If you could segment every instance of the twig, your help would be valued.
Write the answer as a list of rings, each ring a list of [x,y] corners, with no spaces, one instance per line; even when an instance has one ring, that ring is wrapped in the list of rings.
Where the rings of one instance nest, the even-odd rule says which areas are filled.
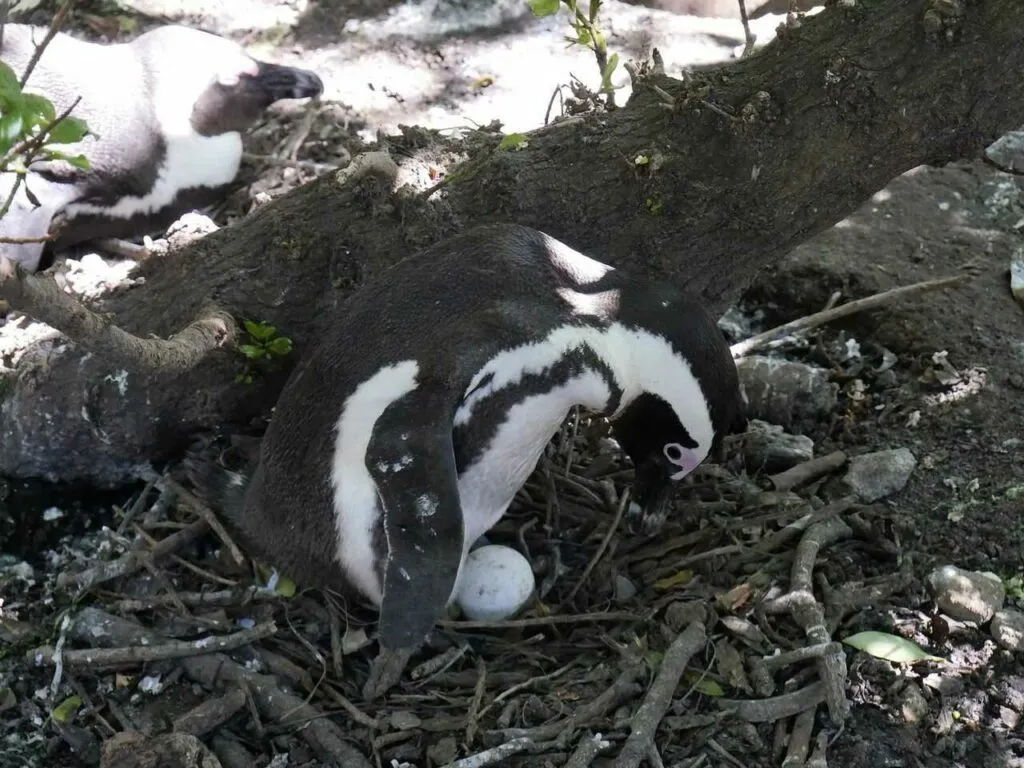
[[[235,564],[242,567],[247,559],[212,510],[198,498],[188,490],[171,478],[165,476],[157,480],[157,488],[171,491],[194,512],[207,522],[212,530],[227,548]]]
[[[741,20],[744,33],[745,41],[744,49],[741,55],[741,58],[748,56],[753,50],[756,38],[752,33],[750,29],[748,14],[746,9],[745,0],[738,0]]]
[[[838,540],[852,536],[852,530],[842,519],[835,518],[810,526],[802,537],[792,566],[790,592],[764,605],[766,612],[775,613],[788,612],[803,629],[807,638],[814,644],[823,645],[831,641],[825,621],[823,608],[814,596],[812,589],[813,567],[820,549]],[[846,655],[840,648],[837,652],[820,656],[816,664],[820,679],[824,683],[829,714],[834,722],[842,723],[849,711],[849,703],[845,694],[846,672]]]
[[[805,484],[841,468],[848,461],[845,453],[841,451],[835,451],[827,455],[806,461],[789,469],[768,477],[777,491],[788,491]]]
[[[31,275],[5,257],[0,256],[0,298],[6,299],[12,308],[54,328],[92,352],[135,371],[176,375],[192,369],[211,351],[232,340],[235,334],[235,324],[230,315],[216,308],[209,309],[203,317],[194,321],[169,339],[144,339],[130,334],[113,324],[108,319],[89,309],[72,296],[64,293],[51,277]]]
[[[487,766],[497,764],[533,746],[533,740],[528,738],[517,738],[493,748],[488,749],[474,755],[448,763],[444,768],[483,768]]]
[[[469,747],[473,744],[479,725],[479,721],[482,701],[486,688],[487,671],[486,664],[483,658],[478,658],[477,663],[477,671],[478,677],[476,685],[474,689],[474,695],[471,701],[467,717],[467,723],[465,737],[465,742]]]
[[[704,646],[706,638],[705,627],[701,622],[694,621],[674,639],[664,656],[654,680],[643,702],[634,715],[630,735],[614,764],[615,768],[637,768],[654,745],[655,733],[671,703],[673,694],[691,658]]]
[[[271,676],[252,672],[222,653],[183,658],[180,663],[189,678],[212,691],[225,684],[243,686],[249,690],[255,703],[263,717],[281,724],[295,725],[298,720],[303,724],[295,731],[325,764],[346,766],[344,768],[371,768],[370,762],[345,740],[345,734],[341,727],[327,718],[321,717],[319,711],[280,687]],[[85,643],[124,646],[163,643],[164,638],[132,621],[111,615],[94,608],[85,608],[78,614],[72,629],[73,638]]]
[[[920,294],[961,284],[972,279],[973,275],[956,275],[917,283],[888,290],[791,321],[732,345],[730,350],[734,359],[742,357],[786,334],[805,331],[856,313],[877,308],[890,303]]]
[[[225,636],[210,636],[197,640],[184,641],[170,640],[154,645],[145,645],[111,648],[62,651],[63,665],[74,668],[109,668],[134,666],[140,663],[169,659],[177,659],[236,649],[272,635],[278,630],[275,623],[270,621]],[[29,664],[50,666],[56,663],[56,651],[53,647],[45,646],[27,652],[26,659]]]
[[[561,602],[559,608],[572,601],[575,596],[587,580],[605,552],[621,521],[630,499],[630,493],[627,491],[622,494],[616,509],[615,515],[603,537],[597,549],[591,558],[579,579],[575,585]]]
[[[149,550],[139,549],[130,550],[114,561],[102,562],[75,574],[61,573],[57,579],[57,588],[66,589],[73,586],[82,589],[88,589],[100,583],[133,573],[142,567],[143,560],[155,560],[178,550],[206,533],[209,529],[205,520],[199,520],[187,527],[163,539]]]
[[[442,620],[438,621],[437,625],[444,628],[458,630],[497,629],[515,629],[541,627],[545,626],[592,622],[640,621],[643,617],[627,612],[596,612],[593,613],[556,615],[499,621],[464,621]]]
[[[722,708],[730,710],[739,718],[751,723],[774,722],[812,708],[825,701],[826,693],[824,681],[816,681],[802,689],[786,694],[764,699],[740,700],[721,698],[715,699],[715,703]]]
[[[508,698],[536,683],[551,680],[563,674],[575,666],[577,662],[573,661],[554,671],[546,675],[534,677],[507,688],[496,696],[492,701],[481,709],[477,718],[482,718],[490,709]]]
[[[562,768],[590,768],[592,762],[600,753],[610,748],[612,743],[603,738],[602,734],[599,733],[582,738],[579,742],[575,750]]]
[[[508,739],[513,739],[522,737],[537,741],[559,738],[564,741],[569,739],[576,729],[604,715],[622,702],[635,696],[639,690],[638,681],[642,668],[641,664],[634,662],[627,662],[611,686],[598,696],[582,706],[569,717],[543,725],[526,729],[507,729],[489,733]]]
[[[74,0],[68,0],[59,7],[52,20],[49,28],[44,38],[36,47],[19,81],[19,86],[23,89],[29,78],[32,72],[38,63],[45,49],[58,32],[71,8],[74,4]]]
[[[234,714],[246,706],[246,694],[241,688],[235,687],[222,696],[208,699],[199,705],[177,717],[173,722],[173,731],[191,734],[199,738],[214,730],[231,718]]]
[[[51,238],[50,234],[40,236],[24,237],[0,237],[0,244],[14,245],[40,243],[48,242]]]
[[[811,735],[815,721],[815,713],[816,707],[801,712],[795,717],[789,739],[785,757],[782,762],[782,768],[803,768],[810,748]]]

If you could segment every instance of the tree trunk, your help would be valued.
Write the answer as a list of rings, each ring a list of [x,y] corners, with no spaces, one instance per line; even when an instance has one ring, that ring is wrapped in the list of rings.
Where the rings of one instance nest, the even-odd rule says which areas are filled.
[[[27,356],[14,380],[0,385],[0,474],[115,484],[128,478],[136,462],[173,458],[195,431],[268,415],[288,369],[324,329],[328,311],[363,281],[415,250],[474,223],[503,220],[534,226],[607,263],[665,276],[697,289],[717,311],[736,299],[758,270],[850,213],[896,176],[916,166],[976,156],[997,137],[1024,121],[1024,4],[1017,0],[857,0],[854,5],[827,8],[750,57],[679,80],[658,74],[641,80],[625,108],[575,117],[530,134],[522,148],[499,149],[496,133],[478,132],[458,142],[414,128],[388,142],[400,168],[395,186],[382,166],[331,173],[273,202],[250,217],[141,268],[146,283],[106,302],[121,327],[136,334],[168,336],[193,321],[212,303],[237,317],[271,322],[296,343],[287,364],[244,385],[233,380],[244,361],[234,348],[217,349],[192,370],[173,376],[131,372],[73,345]],[[429,197],[422,194],[428,166],[441,167],[463,160],[445,185]]]

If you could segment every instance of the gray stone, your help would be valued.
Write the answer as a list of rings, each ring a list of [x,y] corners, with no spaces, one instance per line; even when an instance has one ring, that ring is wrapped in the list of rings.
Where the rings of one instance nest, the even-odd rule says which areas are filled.
[[[781,426],[754,419],[749,422],[748,429],[744,442],[744,455],[747,466],[753,471],[763,471],[770,474],[781,472],[805,461],[812,459],[814,455],[814,442],[804,435],[794,435],[786,433]]]
[[[637,594],[638,590],[634,583],[628,578],[622,575],[615,576],[614,591],[614,600],[618,603],[626,602],[631,599]]]
[[[909,449],[901,448],[860,455],[852,458],[844,481],[851,491],[867,503],[871,503],[902,490],[908,481],[917,464],[917,460]]]
[[[752,355],[736,361],[741,385],[748,404],[748,417],[762,420],[789,429],[811,427],[828,418],[837,406],[838,386],[830,381],[826,370],[796,362],[756,355]]]
[[[665,613],[665,622],[674,632],[678,632],[694,621],[706,622],[708,618],[708,613],[704,603],[696,601],[677,601],[667,607]]]
[[[990,633],[998,644],[1011,651],[1019,651],[1024,650],[1024,613],[1011,609],[1004,609],[994,612],[990,626]]]
[[[942,612],[954,619],[979,623],[987,622],[1002,606],[1005,596],[1005,588],[1000,578],[995,574],[988,572],[967,571],[952,565],[945,565],[934,570],[927,576],[927,582],[936,603]]]

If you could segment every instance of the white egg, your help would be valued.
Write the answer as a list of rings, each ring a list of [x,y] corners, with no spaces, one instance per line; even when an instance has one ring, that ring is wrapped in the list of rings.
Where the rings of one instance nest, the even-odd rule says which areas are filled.
[[[471,551],[468,555],[461,571],[455,601],[465,617],[471,620],[500,621],[513,615],[525,606],[533,592],[535,584],[534,577],[530,564],[518,551],[502,545],[486,545]]]

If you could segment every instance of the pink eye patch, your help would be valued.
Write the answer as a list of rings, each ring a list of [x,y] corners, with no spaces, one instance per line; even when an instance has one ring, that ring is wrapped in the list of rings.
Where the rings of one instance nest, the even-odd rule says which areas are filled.
[[[664,446],[663,451],[664,455],[673,466],[679,468],[669,476],[672,481],[677,481],[683,478],[689,474],[700,464],[702,459],[691,449],[685,447],[677,443],[669,443]]]

